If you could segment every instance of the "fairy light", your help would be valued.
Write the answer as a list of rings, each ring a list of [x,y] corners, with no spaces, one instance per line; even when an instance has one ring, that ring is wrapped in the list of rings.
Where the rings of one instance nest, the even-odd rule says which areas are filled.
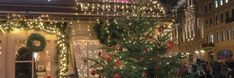
[[[84,2],[86,1],[81,2],[80,0],[75,0],[77,7],[79,7],[84,14],[94,15],[96,14],[107,15],[112,16],[119,15],[119,13],[123,15],[128,14],[128,16],[136,16],[135,11],[139,11],[136,9],[140,8],[140,12],[141,10],[144,14],[144,17],[154,17],[158,15],[156,14],[155,13],[155,12],[159,12],[160,17],[165,16],[165,11],[163,7],[156,1],[158,0],[149,0],[144,3],[131,2],[127,0],[118,1],[114,0],[114,1],[109,0],[107,1],[103,0],[99,0],[99,2],[94,2],[96,3],[90,2]],[[137,6],[137,4],[141,4],[143,6]],[[133,7],[131,9],[132,11],[128,10],[131,8],[129,7]]]
[[[75,39],[74,44],[73,50],[78,53],[75,53],[77,57],[75,58],[77,59],[76,62],[78,64],[77,67],[78,69],[76,70],[80,72],[78,72],[80,78],[85,78],[94,77],[89,74],[94,70],[88,66],[95,64],[93,63],[95,62],[91,62],[84,58],[86,58],[97,59],[98,57],[97,56],[98,52],[100,52],[99,48],[100,48],[101,45],[100,44],[98,40],[76,40]]]

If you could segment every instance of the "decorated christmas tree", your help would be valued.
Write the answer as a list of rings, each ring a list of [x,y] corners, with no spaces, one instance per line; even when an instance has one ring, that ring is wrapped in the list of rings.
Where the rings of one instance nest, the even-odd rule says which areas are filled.
[[[180,54],[172,56],[168,56],[168,50],[172,49],[173,43],[172,39],[171,41],[168,34],[171,32],[169,30],[166,25],[161,22],[154,19],[145,18],[141,17],[134,18],[122,18],[111,20],[100,21],[94,28],[98,38],[102,44],[106,45],[106,47],[100,48],[103,50],[98,53],[99,59],[89,59],[96,63],[92,66],[95,70],[90,74],[94,75],[98,75],[102,78],[171,78],[176,77],[176,74],[180,65],[180,60],[181,58]]]

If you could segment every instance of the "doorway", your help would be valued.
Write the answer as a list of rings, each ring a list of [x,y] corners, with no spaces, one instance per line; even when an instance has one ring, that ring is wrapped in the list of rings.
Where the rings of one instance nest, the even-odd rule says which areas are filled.
[[[5,73],[0,73],[0,78],[44,78],[49,77],[54,78],[56,73],[56,69],[55,60],[54,60],[56,52],[55,47],[55,40],[56,36],[45,32],[31,31],[19,30],[21,31],[16,31],[9,33],[5,33],[0,35],[0,45],[2,52],[2,54],[0,58],[4,58],[2,59],[0,59],[0,64],[2,60],[2,63],[3,69],[0,69],[0,72],[4,72]],[[28,38],[32,33],[37,33],[43,35],[46,39],[46,47],[43,51],[39,52],[34,52],[30,50],[30,49],[26,47],[26,43]]]

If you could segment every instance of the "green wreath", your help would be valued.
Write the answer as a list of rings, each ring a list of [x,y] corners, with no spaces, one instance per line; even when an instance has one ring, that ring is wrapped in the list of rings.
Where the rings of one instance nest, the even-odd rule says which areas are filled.
[[[44,50],[46,45],[46,39],[40,34],[34,33],[30,35],[27,41],[27,47],[31,49],[32,51],[39,52]],[[38,41],[40,45],[35,45],[35,43],[33,42]]]

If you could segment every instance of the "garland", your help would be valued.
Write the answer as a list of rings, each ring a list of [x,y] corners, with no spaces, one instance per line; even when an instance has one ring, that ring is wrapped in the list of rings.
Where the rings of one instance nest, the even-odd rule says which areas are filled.
[[[64,74],[68,71],[68,55],[70,51],[69,38],[69,36],[66,31],[67,27],[67,23],[65,22],[43,22],[35,20],[36,21],[23,21],[5,20],[0,20],[0,30],[5,33],[9,33],[15,30],[16,29],[33,30],[42,31],[54,34],[56,34],[57,39],[56,40],[56,54],[55,59],[57,67],[56,72],[56,78],[62,78]]]
[[[30,35],[27,41],[27,47],[31,49],[32,51],[39,52],[44,50],[46,46],[46,39],[40,34],[34,33]],[[38,45],[37,47],[34,43],[34,41],[39,41],[40,43],[39,47]]]

